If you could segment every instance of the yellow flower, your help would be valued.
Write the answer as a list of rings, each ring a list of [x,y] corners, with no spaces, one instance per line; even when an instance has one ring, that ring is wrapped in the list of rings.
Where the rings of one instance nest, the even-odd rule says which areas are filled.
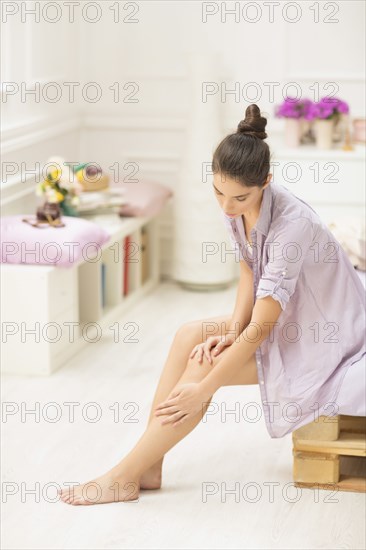
[[[84,180],[84,171],[83,169],[76,172],[76,176],[78,181],[81,182]]]
[[[46,196],[47,201],[50,202],[54,203],[58,202],[56,195],[56,193],[54,189],[47,189],[45,194]]]
[[[57,169],[50,172],[48,172],[48,176],[49,180],[50,180],[54,183],[58,181],[59,180],[62,173],[60,170]]]

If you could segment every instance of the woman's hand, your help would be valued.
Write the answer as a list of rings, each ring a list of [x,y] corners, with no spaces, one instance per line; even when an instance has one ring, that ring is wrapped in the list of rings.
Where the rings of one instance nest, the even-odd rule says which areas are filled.
[[[235,340],[235,336],[231,334],[227,334],[222,336],[221,335],[209,337],[206,341],[195,346],[190,354],[189,358],[193,358],[196,353],[198,358],[199,363],[201,363],[203,358],[204,353],[208,360],[212,365],[212,359],[210,351],[213,347],[212,355],[216,356],[226,347],[232,345]]]
[[[195,416],[200,411],[202,411],[203,405],[207,404],[212,396],[203,391],[199,383],[185,383],[172,390],[167,399],[156,407],[155,412],[155,416],[161,416],[165,414],[166,418],[162,420],[161,424],[173,423],[173,426],[179,425]]]

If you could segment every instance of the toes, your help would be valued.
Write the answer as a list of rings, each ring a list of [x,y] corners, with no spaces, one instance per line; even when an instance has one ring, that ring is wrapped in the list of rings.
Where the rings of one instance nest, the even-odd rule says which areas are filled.
[[[75,489],[66,489],[62,490],[59,494],[62,501],[68,504],[74,505],[89,504],[93,504],[93,502],[90,502],[82,496],[82,494],[75,494],[80,491],[82,493],[82,486],[78,487],[79,491],[76,492]]]
[[[75,497],[73,491],[67,490],[65,490],[61,495],[60,497],[63,502],[70,504]]]
[[[72,503],[72,504],[77,505],[92,505],[95,503],[88,500],[83,497],[79,496],[81,497],[76,497]]]

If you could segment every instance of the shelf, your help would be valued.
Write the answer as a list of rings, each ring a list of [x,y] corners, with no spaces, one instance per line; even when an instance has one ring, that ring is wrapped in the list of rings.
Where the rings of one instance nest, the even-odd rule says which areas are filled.
[[[130,240],[128,246],[124,246],[123,264],[125,268],[128,272],[128,294],[137,290],[141,285],[141,238],[140,229],[136,229],[130,236]]]
[[[121,227],[115,225],[115,232],[108,243],[103,247],[100,259],[95,262],[84,262],[78,267],[79,271],[78,279],[79,289],[79,317],[81,323],[98,322],[126,300],[129,296],[137,291],[149,281],[156,273],[153,268],[154,249],[154,240],[156,236],[154,230],[155,221],[152,220],[136,228],[137,223],[124,224],[123,233],[120,233]],[[107,220],[105,226],[112,227]],[[135,229],[127,233],[125,233],[133,228]],[[123,292],[127,287],[127,293]]]
[[[101,214],[97,215],[87,215],[81,217],[98,224],[106,230],[110,234],[112,239],[115,241],[135,231],[142,226],[149,222],[152,219],[148,217],[122,217],[116,214]],[[107,242],[107,246],[111,245]]]
[[[52,335],[47,339],[42,337],[39,342],[30,336],[22,340],[22,332],[18,330],[8,336],[8,341],[4,348],[2,364],[2,373],[48,375],[60,367],[86,344],[99,340],[98,335],[108,334],[108,328],[135,303],[140,300],[158,284],[160,275],[159,264],[159,251],[158,216],[147,218],[123,218],[101,215],[92,220],[106,228],[110,235],[109,241],[103,245],[101,253],[87,261],[84,258],[69,268],[59,268],[54,266],[1,264],[2,290],[1,311],[3,322],[17,325],[26,324],[25,329],[32,329],[38,322],[40,335],[47,325],[61,327],[63,336],[55,343],[51,342]],[[128,294],[124,295],[124,271],[126,265],[128,269]],[[74,327],[75,340],[71,341],[69,337],[69,324]],[[127,251],[124,244],[127,235],[130,239],[131,245]]]
[[[311,159],[315,160],[319,159],[338,160],[365,160],[365,144],[353,144],[354,149],[351,151],[343,151],[341,145],[329,150],[324,150],[318,149],[315,145],[311,144],[301,145],[296,148],[288,148],[282,143],[273,142],[271,145],[272,155],[274,160],[287,158],[296,159]]]
[[[122,244],[117,242],[103,250],[101,261],[105,266],[105,308],[110,307],[114,307],[120,303],[120,290],[119,286],[122,279],[122,264],[121,260],[122,256]]]

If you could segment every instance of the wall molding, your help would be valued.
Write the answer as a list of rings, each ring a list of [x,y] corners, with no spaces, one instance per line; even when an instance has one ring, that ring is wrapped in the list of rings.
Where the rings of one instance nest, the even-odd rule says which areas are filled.
[[[4,130],[1,150],[3,155],[15,151],[31,146],[35,144],[58,136],[72,131],[80,129],[80,116],[73,116],[68,119],[63,118],[55,121],[54,117],[49,116],[36,119],[29,121],[22,125],[15,126]]]
[[[29,147],[44,141],[53,139],[61,135],[77,131],[82,131],[106,129],[110,130],[133,131],[182,131],[186,128],[184,119],[173,118],[165,119],[154,117],[116,117],[101,115],[103,116],[74,116],[68,119],[62,119],[56,120],[52,117],[38,117],[7,128],[3,131],[2,150],[3,155]],[[132,152],[126,151],[126,162],[136,162],[142,165],[146,164],[149,172],[157,174],[167,174],[171,175],[177,172],[179,168],[180,157],[178,154],[160,153],[156,154],[143,151]],[[34,177],[29,177],[26,182],[22,181],[20,176],[16,175],[8,179],[6,183],[2,181],[1,190],[2,194],[1,205],[5,205],[23,198],[34,193]]]
[[[35,178],[31,179],[27,183],[27,188],[16,192],[12,194],[7,197],[2,197],[0,203],[1,207],[3,207],[27,196],[34,195],[35,191],[35,187],[36,183]],[[11,184],[14,186],[18,185],[21,182],[19,178],[14,178],[14,182]],[[32,184],[33,181],[33,186]]]
[[[109,129],[134,130],[167,130],[180,131],[186,129],[186,122],[185,118],[170,117],[168,118],[145,116],[147,117],[139,116],[134,117],[119,115],[120,116],[98,115],[86,115],[82,117],[82,125],[83,129],[100,129],[104,128]]]
[[[289,72],[285,75],[288,80],[316,82],[316,81],[337,82],[346,82],[361,83],[365,83],[365,76],[360,73],[349,74],[341,73],[343,74],[337,73],[328,74],[326,73],[312,73],[310,74],[305,72],[301,73],[293,73]]]
[[[284,31],[282,56],[284,60],[284,80],[289,81],[296,81],[315,82],[319,81],[324,82],[338,82],[365,83],[365,74],[361,72],[357,72],[345,73],[347,72],[337,73],[333,72],[329,73],[325,70],[321,73],[317,73],[305,71],[298,71],[290,68],[290,61],[289,52],[293,50],[293,45],[291,31],[294,29],[288,25],[284,25],[283,31]]]

